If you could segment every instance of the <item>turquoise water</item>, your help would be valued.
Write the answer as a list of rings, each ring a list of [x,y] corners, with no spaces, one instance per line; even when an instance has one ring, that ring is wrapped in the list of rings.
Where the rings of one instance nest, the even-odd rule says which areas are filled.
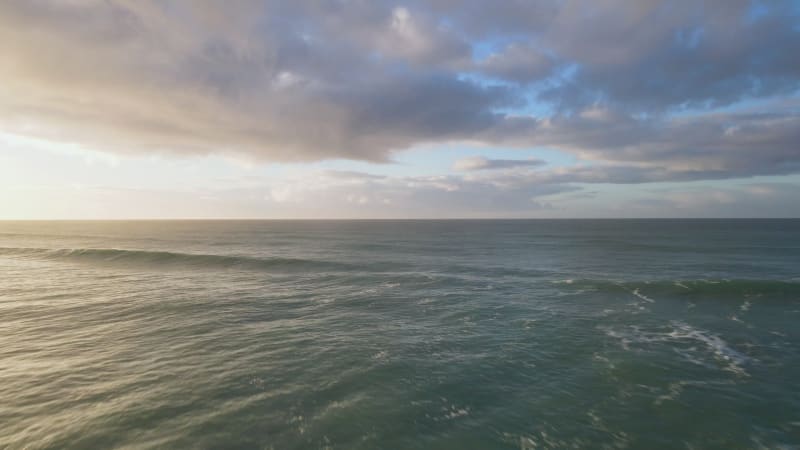
[[[0,222],[0,448],[55,449],[299,449],[800,448],[800,221],[791,220],[553,221],[111,222]]]

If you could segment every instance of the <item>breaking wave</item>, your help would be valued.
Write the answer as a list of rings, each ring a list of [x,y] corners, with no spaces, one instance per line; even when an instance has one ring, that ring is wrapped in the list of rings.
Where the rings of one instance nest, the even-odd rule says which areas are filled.
[[[348,264],[328,261],[295,258],[273,257],[263,258],[242,256],[184,253],[164,251],[133,250],[110,248],[49,249],[43,248],[17,248],[1,247],[0,256],[10,257],[19,259],[64,261],[122,266],[144,266],[154,268],[193,268],[255,270],[347,270]]]
[[[697,280],[674,280],[623,282],[600,280],[570,280],[558,282],[560,289],[591,290],[598,293],[616,293],[636,296],[641,299],[652,303],[660,298],[690,298],[714,297],[757,298],[761,296],[768,296],[772,298],[794,299],[800,302],[800,282],[792,280],[746,279],[699,279]]]
[[[709,331],[694,327],[681,321],[671,321],[668,327],[660,329],[646,330],[638,326],[630,326],[623,330],[614,329],[609,327],[601,327],[607,336],[618,339],[622,347],[627,350],[636,349],[650,349],[654,346],[661,345],[669,345],[678,353],[692,363],[705,366],[711,366],[711,361],[715,362],[718,367],[745,376],[749,375],[743,367],[752,360],[749,357],[734,348],[719,336]]]

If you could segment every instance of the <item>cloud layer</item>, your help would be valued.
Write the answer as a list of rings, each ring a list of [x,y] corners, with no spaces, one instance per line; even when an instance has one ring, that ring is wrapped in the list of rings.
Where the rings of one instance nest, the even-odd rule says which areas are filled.
[[[509,169],[523,167],[539,166],[545,164],[544,161],[536,159],[519,160],[503,159],[490,159],[480,156],[459,159],[454,164],[454,170],[465,171],[504,169]]]
[[[264,161],[308,161],[337,158],[385,162],[393,152],[424,144],[454,142],[527,148],[541,146],[566,151],[595,166],[580,165],[563,171],[525,172],[528,179],[621,183],[725,178],[800,173],[800,105],[795,95],[800,85],[800,23],[797,2],[728,0],[697,2],[642,0],[491,2],[467,0],[392,1],[330,0],[202,2],[33,0],[0,4],[0,127],[2,131],[68,142],[108,152],[238,155]],[[486,160],[467,162],[461,169],[511,168],[531,163]]]

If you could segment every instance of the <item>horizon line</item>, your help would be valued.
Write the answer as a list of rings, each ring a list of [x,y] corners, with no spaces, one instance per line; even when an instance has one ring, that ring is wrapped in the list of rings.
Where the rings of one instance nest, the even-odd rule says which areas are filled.
[[[411,217],[399,218],[198,218],[194,217],[180,218],[76,218],[72,219],[60,218],[47,219],[43,218],[12,219],[6,218],[0,218],[0,222],[187,222],[194,221],[199,222],[204,221],[231,222],[236,221],[240,222],[249,221],[306,221],[310,222],[317,221],[547,221],[570,220],[800,220],[800,217],[732,217],[728,216],[712,217],[644,217],[570,217],[560,218],[556,217],[542,218],[508,217],[490,217],[482,218],[460,217],[435,218],[425,217],[415,218]]]

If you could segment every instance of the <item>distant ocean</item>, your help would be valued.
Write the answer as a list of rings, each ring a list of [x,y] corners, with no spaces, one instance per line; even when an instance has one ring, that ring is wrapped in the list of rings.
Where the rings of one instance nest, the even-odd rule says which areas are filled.
[[[800,220],[499,220],[495,221],[244,221],[0,222],[0,449],[471,449],[622,448],[651,449],[800,448]]]

